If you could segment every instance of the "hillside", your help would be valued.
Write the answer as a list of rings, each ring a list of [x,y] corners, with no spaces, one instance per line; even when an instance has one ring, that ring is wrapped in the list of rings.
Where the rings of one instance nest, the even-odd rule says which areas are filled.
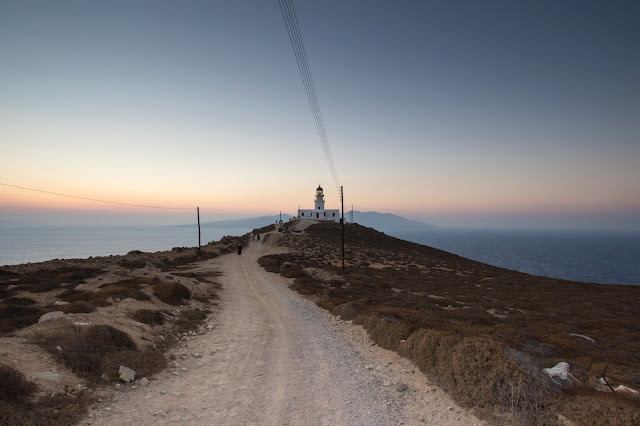
[[[401,216],[388,213],[354,211],[354,222],[364,226],[373,228],[385,233],[390,234],[401,232],[411,232],[436,230],[440,228],[415,220],[408,219]],[[345,218],[348,223],[349,220],[348,212],[345,212]]]
[[[322,223],[308,227],[304,234],[288,234],[280,241],[293,252],[261,259],[267,269],[296,279],[291,288],[314,299],[319,306],[342,318],[364,326],[375,342],[414,361],[424,373],[454,395],[461,404],[478,409],[493,423],[555,424],[560,415],[578,424],[640,424],[640,402],[628,388],[640,389],[640,366],[637,318],[640,314],[640,286],[590,284],[533,276],[480,263],[443,251],[397,239],[359,225],[345,226],[346,268],[342,271],[340,255],[341,230],[338,224]],[[554,383],[541,371],[561,362],[568,363],[569,371],[579,384],[566,380]],[[326,281],[317,270],[327,270],[334,278]]]

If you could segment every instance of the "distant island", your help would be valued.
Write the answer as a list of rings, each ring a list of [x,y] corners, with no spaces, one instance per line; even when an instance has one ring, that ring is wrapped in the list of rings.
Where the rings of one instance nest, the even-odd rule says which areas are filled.
[[[354,222],[364,226],[374,228],[379,231],[389,234],[400,232],[429,231],[430,230],[434,231],[439,229],[438,227],[415,220],[408,219],[394,214],[369,211],[367,212],[353,211]],[[280,219],[280,215],[269,215],[250,218],[232,219],[213,221],[209,221],[201,223],[201,227],[208,228],[250,229],[260,228],[275,223]],[[282,214],[282,218],[283,224],[287,222],[294,216],[287,214]],[[345,212],[345,220],[347,224],[350,220],[350,212]],[[196,224],[186,224],[177,226],[181,227],[189,227],[196,226]]]

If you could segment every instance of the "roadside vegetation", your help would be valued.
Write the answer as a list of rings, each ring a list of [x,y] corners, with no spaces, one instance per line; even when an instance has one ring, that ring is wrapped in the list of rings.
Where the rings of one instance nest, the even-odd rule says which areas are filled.
[[[281,244],[293,249],[292,253],[262,257],[259,262],[266,269],[294,279],[291,288],[314,299],[319,306],[346,320],[363,326],[373,341],[410,359],[428,376],[455,397],[459,403],[474,410],[482,417],[495,424],[556,424],[564,418],[582,425],[640,425],[640,400],[624,388],[640,389],[640,326],[636,320],[640,315],[640,287],[583,283],[533,276],[476,262],[439,250],[393,238],[369,228],[353,224],[346,227],[346,269],[340,269],[340,226],[331,222],[310,226],[302,235],[283,234]],[[541,369],[555,366],[558,362],[566,362],[579,384],[557,386]]]
[[[219,273],[199,270],[198,262],[233,252],[250,238],[249,234],[242,237],[226,237],[203,246],[199,257],[197,248],[175,248],[170,251],[153,253],[133,251],[126,255],[84,259],[55,260],[38,264],[13,265],[0,268],[0,339],[11,342],[12,353],[5,346],[0,361],[0,425],[39,425],[43,424],[70,425],[78,422],[91,404],[95,389],[120,381],[120,365],[135,370],[135,380],[152,376],[167,366],[165,351],[180,341],[196,334],[217,303],[220,286],[215,280]],[[38,379],[25,376],[21,371],[20,353],[27,348],[31,352],[47,353],[78,378],[78,387],[45,390],[35,383]],[[3,364],[4,360],[11,360],[11,366]],[[34,370],[47,369],[42,365]],[[45,320],[45,313],[52,318]]]

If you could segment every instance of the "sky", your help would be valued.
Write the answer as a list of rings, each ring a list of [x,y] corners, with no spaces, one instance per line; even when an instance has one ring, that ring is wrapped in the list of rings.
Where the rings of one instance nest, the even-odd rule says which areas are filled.
[[[296,212],[298,206],[312,208],[316,185],[324,186],[327,208],[339,208],[338,184],[344,186],[346,209],[394,213],[444,227],[640,228],[640,25],[640,3],[632,1],[321,1],[295,1],[295,9],[339,180],[332,180],[277,0],[221,2],[201,1],[0,1],[0,183],[89,198],[186,210],[137,208],[66,198],[0,185],[0,224],[191,223],[198,205],[204,220]]]

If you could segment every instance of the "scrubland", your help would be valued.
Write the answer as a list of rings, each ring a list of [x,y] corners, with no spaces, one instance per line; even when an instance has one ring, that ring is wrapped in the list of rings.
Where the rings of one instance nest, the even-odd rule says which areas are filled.
[[[640,390],[640,287],[574,282],[530,275],[487,265],[442,251],[397,239],[358,225],[345,226],[346,268],[341,270],[340,245],[340,226],[332,223],[320,223],[307,228],[303,234],[286,233],[280,240],[281,244],[291,249],[290,253],[262,257],[259,263],[268,270],[296,280],[290,288],[314,299],[318,305],[345,320],[362,325],[377,344],[412,360],[427,376],[449,392],[459,402],[493,424],[565,424],[640,425],[640,400],[624,387]],[[566,361],[579,384],[559,386],[541,371],[552,366]]]
[[[182,339],[191,338],[217,303],[217,272],[198,271],[198,261],[233,252],[239,243],[246,243],[247,237],[227,237],[202,247],[200,257],[196,248],[175,248],[168,252],[146,253],[134,251],[126,255],[84,259],[56,260],[39,263],[0,267],[0,425],[75,424],[84,414],[88,406],[94,403],[104,386],[112,386],[120,381],[119,370],[123,365],[134,370],[136,382],[143,378],[151,378],[167,365],[166,350]],[[136,386],[132,382],[121,386]]]

